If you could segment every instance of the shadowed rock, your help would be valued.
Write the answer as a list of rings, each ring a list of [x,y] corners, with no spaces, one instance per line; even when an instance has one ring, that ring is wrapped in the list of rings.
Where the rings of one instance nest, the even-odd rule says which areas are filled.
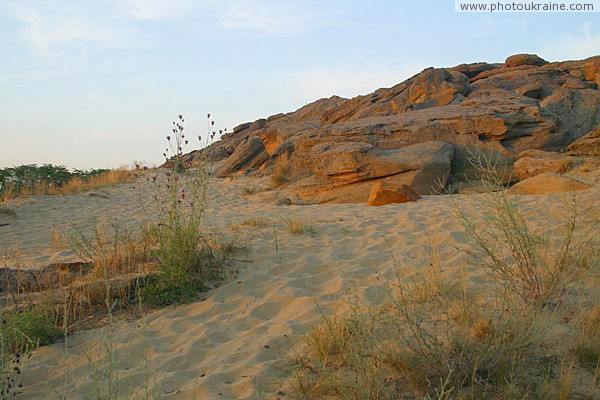
[[[581,156],[589,156],[600,157],[600,128],[598,128],[569,145],[567,149],[569,154]]]

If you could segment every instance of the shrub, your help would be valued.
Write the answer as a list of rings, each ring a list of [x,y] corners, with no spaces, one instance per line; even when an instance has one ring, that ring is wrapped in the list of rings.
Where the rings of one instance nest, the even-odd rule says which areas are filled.
[[[189,142],[184,131],[184,118],[181,114],[173,123],[172,134],[166,137],[169,147],[164,154],[170,169],[163,174],[156,173],[152,176],[146,176],[146,182],[154,194],[153,198],[158,208],[157,220],[148,214],[157,243],[155,255],[160,267],[157,273],[151,277],[142,294],[150,302],[161,305],[193,300],[199,291],[205,290],[208,281],[221,279],[226,275],[229,263],[224,261],[229,258],[217,248],[210,247],[215,244],[206,233],[202,231],[202,223],[205,211],[208,174],[203,156],[193,164],[184,162],[184,151]],[[210,131],[214,125],[208,114],[207,144],[216,134]]]
[[[560,237],[556,240],[550,238],[547,226],[541,226],[540,221],[527,216],[519,206],[514,196],[507,195],[506,192],[491,192],[475,197],[477,204],[483,215],[483,223],[477,223],[471,216],[466,214],[456,205],[455,216],[464,228],[471,241],[469,251],[486,269],[493,278],[515,292],[525,301],[532,301],[540,305],[546,305],[554,300],[585,271],[591,268],[593,256],[591,243],[594,238],[592,234],[583,234],[580,205],[574,192],[566,197],[565,206],[567,210],[559,227],[553,227],[553,232],[560,232]],[[496,187],[503,179],[495,174],[493,166],[483,158],[473,159],[474,165],[481,170],[482,180],[492,187]]]

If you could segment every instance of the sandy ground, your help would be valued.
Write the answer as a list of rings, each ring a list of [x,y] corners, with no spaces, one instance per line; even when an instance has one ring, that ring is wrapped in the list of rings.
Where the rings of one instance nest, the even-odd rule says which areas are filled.
[[[242,196],[245,187],[268,187],[268,180],[242,178],[210,182],[206,223],[229,235],[236,235],[252,248],[248,262],[238,263],[239,272],[223,285],[211,291],[205,301],[153,311],[141,321],[119,321],[111,334],[105,329],[75,333],[68,341],[39,349],[26,364],[23,374],[23,394],[18,398],[57,398],[65,392],[72,399],[95,398],[93,373],[100,373],[108,366],[105,347],[114,345],[116,372],[122,398],[144,398],[146,386],[160,399],[239,399],[276,398],[281,382],[288,374],[287,359],[306,331],[319,319],[321,312],[330,313],[340,306],[340,299],[350,290],[374,290],[380,282],[378,271],[392,267],[392,253],[399,262],[418,273],[435,245],[441,254],[445,275],[452,276],[463,275],[474,282],[484,279],[484,271],[467,263],[467,255],[459,249],[467,243],[464,231],[451,215],[454,201],[475,219],[482,218],[476,211],[476,196],[429,196],[415,203],[370,207],[361,204],[294,206],[279,206],[262,203],[254,196]],[[128,184],[102,190],[102,198],[87,194],[59,197],[41,196],[12,203],[17,215],[9,218],[10,225],[0,228],[0,249],[7,254],[18,244],[18,263],[30,267],[73,257],[69,252],[52,248],[50,228],[75,224],[88,227],[94,219],[100,222],[115,219],[128,227],[143,223],[145,217],[135,190]],[[520,196],[524,208],[541,218],[557,219],[564,211],[564,195]],[[311,226],[302,234],[291,234],[283,219],[293,215]],[[269,217],[274,227],[235,226],[244,220],[253,217]],[[594,189],[578,193],[583,205],[597,204],[600,192]],[[16,259],[12,254],[3,260],[8,264]],[[101,387],[107,386],[98,378]]]

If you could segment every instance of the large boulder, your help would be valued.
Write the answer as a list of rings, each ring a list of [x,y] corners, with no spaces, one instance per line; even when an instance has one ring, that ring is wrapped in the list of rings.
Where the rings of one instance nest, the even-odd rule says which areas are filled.
[[[571,177],[563,175],[544,173],[522,181],[516,184],[506,191],[508,195],[531,195],[555,193],[563,193],[567,192],[591,189],[591,185],[587,183]]]
[[[595,130],[582,137],[569,145],[567,149],[570,154],[578,156],[585,156],[600,157],[600,127]]]
[[[549,173],[560,174],[565,172],[571,167],[582,162],[581,158],[554,152],[549,152],[538,150],[526,150],[518,155],[518,159],[514,165],[514,170],[516,178],[520,180],[524,180],[543,173]]]
[[[382,150],[359,143],[331,143],[318,146],[320,150],[311,150],[315,154],[319,154],[309,163],[315,175],[291,184],[287,189],[294,196],[310,201],[343,203],[352,202],[367,202],[375,179],[398,188],[405,184],[419,195],[439,193],[443,188],[450,174],[452,157],[455,150],[451,144],[443,142],[427,142],[398,149]]]
[[[312,160],[311,164],[314,174],[319,177],[324,177],[332,181],[348,184],[384,177],[389,177],[411,171],[416,173],[410,186],[422,194],[428,194],[432,191],[432,187],[439,187],[435,181],[439,180],[442,188],[450,174],[451,162],[454,152],[454,147],[448,143],[437,141],[432,141],[396,149],[382,150],[367,144],[355,142],[337,142],[321,143],[311,149]]]
[[[507,67],[512,68],[522,66],[542,66],[549,63],[537,55],[533,54],[517,54],[511,56],[506,59],[505,64]]]
[[[545,112],[550,112],[556,116],[558,128],[565,132],[563,139],[563,149],[571,143],[598,127],[600,123],[600,91],[593,89],[580,89],[560,88],[539,103]]]
[[[370,206],[380,206],[395,203],[402,203],[416,201],[421,198],[410,186],[406,185],[395,186],[387,182],[380,181],[375,184],[371,190],[367,203]]]

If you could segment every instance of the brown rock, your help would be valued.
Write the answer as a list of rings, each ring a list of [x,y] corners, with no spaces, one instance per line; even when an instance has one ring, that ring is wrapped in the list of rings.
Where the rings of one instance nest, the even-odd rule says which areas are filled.
[[[437,69],[429,68],[409,79],[389,89],[380,89],[369,95],[356,97],[324,112],[321,120],[323,124],[330,124],[376,116],[385,116],[415,110],[450,104],[459,95],[465,95],[470,91],[468,78],[463,74],[457,71],[451,71],[444,69]]]
[[[554,152],[549,152],[538,150],[526,150],[518,155],[518,159],[514,165],[515,176],[520,180],[524,180],[543,173],[549,173],[560,174],[566,172],[569,167],[582,161],[580,158]]]
[[[490,64],[483,62],[478,63],[463,64],[447,69],[450,71],[455,71],[460,72],[466,76],[470,79],[477,77],[480,74],[486,71],[489,71],[498,68],[502,66],[502,64]]]
[[[547,112],[551,112],[555,115],[560,129],[565,132],[563,140],[563,148],[598,127],[600,123],[600,91],[593,89],[584,89],[580,90],[564,88],[560,88],[540,102],[540,106]]]
[[[534,54],[518,54],[510,56],[506,59],[505,64],[507,67],[512,68],[526,65],[529,66],[542,66],[549,63],[547,61]]]
[[[569,145],[567,149],[570,154],[580,156],[587,156],[600,157],[600,127],[595,130],[591,132]]]
[[[236,133],[238,133],[249,128],[251,124],[250,122],[245,122],[247,123],[243,123],[233,128],[233,132]]]
[[[399,187],[380,181],[373,186],[368,199],[368,206],[380,206],[395,203],[402,203],[419,200],[421,196],[414,192],[410,186],[404,185]]]
[[[573,191],[592,189],[592,186],[582,181],[563,175],[544,173],[522,181],[516,184],[506,191],[508,195],[531,195],[538,194],[563,193]]]
[[[215,172],[215,177],[224,177],[234,172],[248,168],[258,168],[263,163],[268,160],[268,154],[261,138],[256,136],[248,138],[246,142],[239,146],[234,152]]]
[[[327,142],[318,144],[311,149],[310,165],[315,175],[326,178],[338,184],[349,184],[384,177],[390,177],[406,172],[413,172],[411,185],[418,193],[429,194],[437,184],[437,179],[443,186],[450,175],[451,162],[454,152],[454,148],[451,144],[439,141],[432,141],[396,149],[382,150],[367,144],[355,142]]]

